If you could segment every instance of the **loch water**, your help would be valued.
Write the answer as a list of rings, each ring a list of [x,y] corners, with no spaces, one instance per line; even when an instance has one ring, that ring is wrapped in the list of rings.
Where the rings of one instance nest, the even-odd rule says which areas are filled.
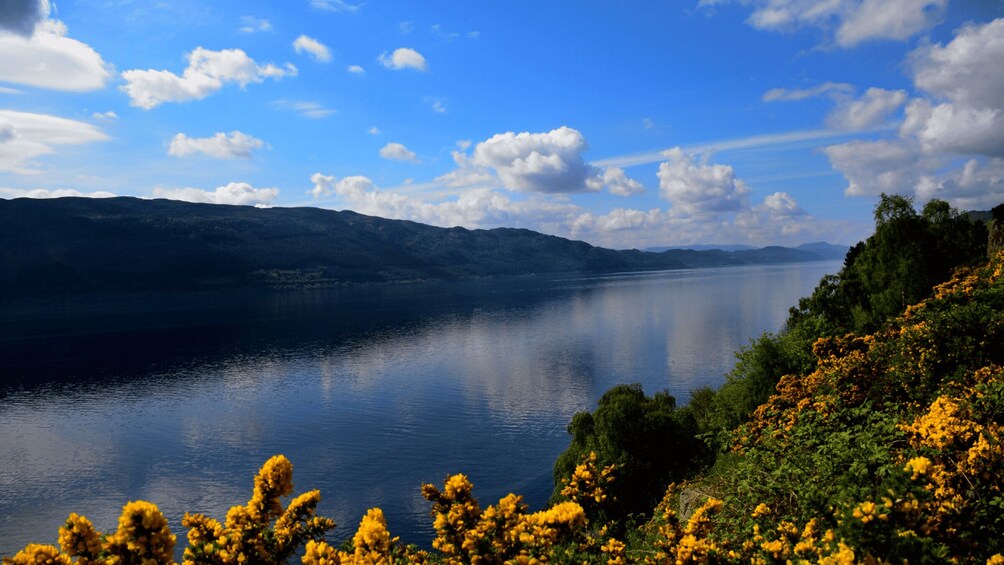
[[[734,352],[764,331],[778,331],[798,298],[809,294],[823,275],[839,270],[839,261],[611,275],[376,286],[366,288],[166,295],[141,294],[5,303],[0,314],[0,555],[10,556],[29,542],[56,543],[56,531],[71,511],[88,516],[101,530],[113,530],[123,503],[143,498],[159,505],[183,545],[182,515],[188,510],[223,519],[228,508],[249,499],[254,472],[272,454],[283,453],[293,462],[296,493],[320,488],[323,498],[319,511],[340,524],[328,538],[338,541],[351,536],[368,507],[382,507],[392,534],[426,547],[433,537],[428,503],[419,493],[422,482],[440,483],[450,473],[468,474],[484,507],[510,492],[522,494],[532,510],[542,507],[551,492],[553,460],[568,445],[567,424],[576,411],[592,410],[604,391],[619,383],[640,383],[647,393],[666,389],[683,405],[695,387],[720,385],[735,362]]]

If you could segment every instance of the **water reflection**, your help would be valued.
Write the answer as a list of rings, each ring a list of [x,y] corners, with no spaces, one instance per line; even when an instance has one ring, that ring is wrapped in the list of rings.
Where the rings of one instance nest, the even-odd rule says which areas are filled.
[[[350,537],[367,507],[382,506],[394,535],[425,545],[432,536],[427,504],[419,494],[420,483],[440,481],[447,473],[468,472],[486,505],[511,491],[524,494],[532,507],[542,505],[550,494],[552,462],[569,441],[564,429],[574,412],[592,408],[601,393],[618,382],[641,382],[647,392],[668,388],[682,402],[696,386],[720,384],[737,348],[763,331],[780,328],[789,307],[839,263],[671,272],[565,280],[526,280],[228,296],[129,297],[83,304],[15,305],[1,314],[0,354],[4,360],[0,393],[0,553],[9,555],[30,541],[54,543],[57,528],[71,511],[88,515],[100,529],[112,529],[123,503],[140,498],[158,502],[178,534],[182,513],[196,510],[222,519],[228,506],[247,500],[256,467],[276,452],[293,460],[298,491],[320,488],[324,497],[320,510],[340,522],[334,538]]]

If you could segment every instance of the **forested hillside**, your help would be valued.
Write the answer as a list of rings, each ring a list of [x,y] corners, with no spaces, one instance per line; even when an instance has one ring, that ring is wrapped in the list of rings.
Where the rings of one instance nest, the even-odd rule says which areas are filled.
[[[245,286],[306,287],[346,284],[439,280],[555,273],[588,273],[668,269],[821,260],[833,252],[775,247],[734,252],[677,250],[660,253],[614,250],[522,229],[470,230],[458,227],[446,228],[316,208],[257,208],[129,198],[90,199],[64,198],[48,200],[24,199],[0,201],[0,289],[8,295],[119,290],[188,290]]]

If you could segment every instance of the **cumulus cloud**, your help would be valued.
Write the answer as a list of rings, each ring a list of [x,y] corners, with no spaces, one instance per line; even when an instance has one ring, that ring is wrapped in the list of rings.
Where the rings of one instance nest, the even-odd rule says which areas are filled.
[[[29,36],[34,32],[36,25],[48,17],[50,8],[48,0],[5,0],[0,6],[0,31],[5,31],[25,37]]]
[[[430,201],[400,193],[379,189],[369,178],[362,176],[352,176],[340,178],[317,173],[310,178],[314,186],[310,192],[315,198],[334,197],[347,207],[360,213],[394,219],[405,219],[444,227],[461,226],[471,228],[506,226],[539,229],[549,233],[560,233],[563,226],[581,210],[571,204],[541,199],[515,200],[504,194],[485,188],[467,190],[454,199]]]
[[[663,198],[672,203],[674,211],[691,216],[699,217],[728,212],[735,212],[748,207],[750,190],[744,182],[736,177],[733,167],[719,164],[711,165],[701,164],[677,147],[663,152],[667,160],[660,164],[657,175],[659,179],[660,194]]]
[[[628,196],[645,190],[639,182],[628,177],[622,168],[611,166],[601,169],[584,161],[582,153],[587,147],[585,139],[580,132],[566,126],[548,132],[540,133],[523,132],[518,134],[511,132],[498,134],[476,145],[470,156],[465,152],[472,143],[466,140],[457,143],[460,150],[451,153],[458,168],[436,178],[436,183],[453,188],[476,186],[501,186],[512,191],[551,194],[586,192],[596,192],[606,188],[613,194]]]
[[[601,190],[604,186],[613,194],[624,196],[630,196],[644,191],[644,186],[639,182],[628,177],[622,168],[610,166],[604,169],[603,172],[594,177],[587,180],[587,185],[594,190]]]
[[[919,199],[924,200],[935,198],[951,201],[955,206],[965,210],[987,209],[1004,202],[1004,159],[997,158],[982,160],[973,158],[966,161],[963,166],[939,174],[923,175],[917,185],[916,194]]]
[[[276,188],[265,188],[257,189],[248,183],[240,182],[233,182],[224,186],[220,186],[213,191],[196,188],[168,188],[156,187],[153,191],[153,197],[199,203],[266,206],[276,198],[280,191]]]
[[[92,117],[95,119],[108,121],[111,120],[118,120],[118,115],[113,111],[108,111],[104,112],[98,112],[92,113]]]
[[[1004,156],[1004,67],[999,62],[1004,59],[1004,17],[982,25],[968,25],[957,30],[954,39],[946,45],[937,44],[919,48],[911,54],[910,61],[916,86],[931,95],[935,102],[921,101],[910,105],[904,128],[907,135],[914,135],[929,148],[960,153],[976,153],[998,157]]]
[[[168,151],[169,156],[184,157],[200,153],[207,156],[218,159],[250,159],[252,150],[265,146],[264,141],[238,131],[232,131],[229,135],[221,132],[205,138],[195,138],[189,137],[182,133],[178,133],[171,141]]]
[[[820,220],[807,214],[788,193],[778,192],[768,196],[759,204],[741,209],[732,216],[718,216],[702,218],[678,215],[671,210],[654,209],[644,210],[618,208],[601,215],[582,211],[565,227],[567,232],[559,234],[613,248],[639,248],[670,245],[682,245],[713,242],[737,242],[755,245],[782,244],[795,245],[809,241],[851,241],[859,239],[867,233],[868,225]]]
[[[294,48],[297,53],[301,53],[305,52],[313,56],[317,61],[325,63],[330,62],[332,58],[329,48],[315,39],[305,35],[300,35],[293,43]]]
[[[90,124],[44,114],[0,110],[0,172],[11,172],[21,174],[26,174],[38,172],[37,166],[31,161],[36,157],[55,152],[54,146],[65,145],[78,145],[109,139],[101,130]]]
[[[12,199],[15,198],[33,198],[42,199],[72,197],[99,198],[107,198],[116,197],[117,195],[113,193],[105,191],[82,192],[74,189],[24,189],[0,188],[0,198]]]
[[[386,52],[380,55],[377,60],[384,66],[389,69],[398,70],[409,68],[421,71],[427,71],[427,66],[426,59],[416,50],[409,48],[398,48],[389,55]]]
[[[390,142],[378,151],[381,158],[391,160],[413,162],[419,162],[417,155],[402,144],[394,142]]]
[[[922,161],[922,155],[916,148],[899,140],[880,140],[876,141],[855,141],[827,147],[823,150],[829,159],[833,167],[841,171],[849,183],[844,192],[849,196],[876,195],[882,193],[899,193],[910,187],[915,186],[925,165]]]
[[[547,193],[580,192],[597,190],[596,185],[591,186],[586,182],[599,172],[583,160],[582,153],[587,147],[585,139],[579,131],[565,126],[545,133],[513,132],[498,134],[476,145],[473,154],[472,165],[493,169],[498,175],[504,187],[510,190]]]
[[[764,93],[762,100],[766,102],[787,101],[799,101],[819,97],[825,97],[835,101],[835,108],[827,118],[827,123],[831,128],[843,130],[862,130],[872,128],[883,124],[888,116],[902,107],[907,100],[907,93],[902,90],[891,91],[879,88],[870,88],[859,98],[854,97],[856,88],[851,84],[827,82],[809,89],[795,89],[791,90],[780,88],[771,89]]]
[[[835,129],[848,130],[863,130],[875,127],[884,123],[889,116],[903,106],[907,99],[907,93],[901,89],[892,91],[874,87],[868,89],[859,99],[841,99],[835,109],[827,118],[827,124]]]
[[[746,22],[758,29],[774,31],[790,31],[803,28],[819,28],[831,34],[836,44],[842,47],[851,47],[860,43],[873,40],[905,40],[931,27],[939,21],[949,0],[734,0],[739,3],[754,6],[753,11]],[[701,0],[698,7],[706,7],[728,3],[730,0]]]
[[[282,68],[272,64],[259,65],[239,48],[214,51],[199,47],[187,55],[188,65],[181,76],[165,70],[127,70],[120,75],[127,83],[120,88],[129,95],[131,105],[148,110],[166,102],[183,102],[202,99],[219,90],[226,84],[235,83],[243,88],[252,83],[260,83],[267,79],[279,79],[297,74],[297,68],[288,63]]]
[[[355,74],[361,74],[365,73],[365,69],[361,66],[357,65],[349,65],[346,70],[350,73]]]
[[[66,36],[67,28],[60,22],[53,20],[42,20],[33,27],[35,34],[0,33],[0,81],[62,91],[89,91],[103,88],[113,74],[110,65],[106,64],[98,53],[88,45]]]
[[[741,210],[732,218],[695,218],[656,208],[645,210],[618,208],[604,214],[596,214],[555,195],[532,194],[516,196],[486,187],[471,188],[450,196],[434,193],[401,192],[380,189],[369,178],[362,176],[337,177],[316,173],[311,178],[313,188],[309,191],[315,198],[330,200],[335,206],[374,216],[415,221],[444,227],[461,226],[469,228],[520,227],[615,248],[626,248],[717,241],[757,243],[774,243],[784,241],[794,244],[817,240],[846,241],[859,239],[869,227],[817,220],[801,209],[790,195],[778,193],[768,196],[761,204]]]
[[[871,141],[856,141],[829,147],[824,150],[834,168],[842,172],[849,183],[845,191],[849,195],[873,195],[883,192],[906,193],[921,199],[942,198],[956,206],[991,205],[999,202],[1001,195],[1001,160],[1004,156],[1004,68],[998,63],[1004,56],[1004,18],[980,25],[970,24],[956,30],[954,38],[946,44],[924,45],[910,54],[909,61],[915,86],[921,95],[908,102],[896,138]]]

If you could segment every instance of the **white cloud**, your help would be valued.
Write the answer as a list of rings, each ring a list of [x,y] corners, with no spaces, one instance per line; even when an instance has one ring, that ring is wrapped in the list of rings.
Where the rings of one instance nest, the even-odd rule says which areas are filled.
[[[781,192],[769,195],[760,204],[738,210],[733,218],[716,216],[708,218],[677,215],[671,210],[652,209],[646,210],[618,208],[601,215],[583,211],[562,228],[566,231],[557,234],[613,248],[636,248],[716,242],[745,243],[755,245],[781,244],[794,245],[811,241],[854,241],[867,234],[868,226],[850,223],[819,220],[801,209],[789,194]]]
[[[939,20],[949,0],[864,0],[848,7],[842,16],[836,35],[837,43],[845,48],[862,42],[877,39],[905,40],[931,27]]]
[[[33,198],[42,199],[72,197],[101,198],[107,198],[116,197],[117,195],[113,193],[105,191],[81,192],[74,189],[22,189],[0,188],[0,198],[12,199],[15,198]]]
[[[228,83],[236,83],[242,88],[251,83],[260,83],[267,79],[279,79],[297,74],[296,68],[288,62],[283,69],[272,64],[259,65],[239,48],[213,51],[198,47],[187,56],[188,65],[181,77],[167,70],[131,70],[123,72],[121,76],[127,83],[120,88],[129,95],[131,105],[149,110],[165,102],[183,102],[202,99],[219,90]]]
[[[410,220],[444,227],[461,226],[468,228],[519,227],[615,248],[641,248],[651,246],[720,241],[757,244],[785,242],[795,244],[818,240],[853,241],[865,236],[869,226],[821,221],[805,213],[788,193],[775,193],[756,206],[739,210],[733,219],[721,217],[701,218],[682,216],[660,209],[643,210],[618,208],[604,214],[595,214],[563,198],[551,195],[531,194],[521,198],[488,187],[470,188],[452,196],[435,193],[419,193],[408,187],[402,192],[380,189],[368,177],[352,176],[342,178],[316,173],[311,178],[311,194],[317,199],[330,199],[334,206],[380,217]]]
[[[359,10],[360,6],[358,5],[348,3],[343,0],[310,0],[309,4],[316,9],[332,12],[342,12],[353,13]]]
[[[915,85],[932,96],[936,102],[919,101],[909,105],[903,134],[916,136],[929,149],[964,153],[975,153],[998,157],[1004,156],[1004,65],[999,64],[1004,58],[1004,17],[982,25],[968,25],[956,30],[956,37],[946,45],[937,44],[919,48],[910,55]]]
[[[103,88],[113,74],[111,67],[105,63],[96,51],[82,42],[66,37],[66,26],[56,20],[44,20],[37,25],[33,35],[26,36],[10,33],[0,33],[0,81],[62,91],[89,91]]]
[[[637,181],[628,177],[620,167],[612,166],[601,169],[585,162],[581,153],[588,147],[584,138],[577,130],[564,126],[546,133],[510,132],[496,135],[476,145],[470,157],[465,152],[472,143],[467,140],[458,141],[459,150],[451,153],[458,168],[436,178],[435,182],[443,186],[454,188],[477,186],[496,186],[500,183],[507,190],[551,194],[601,191],[605,186],[613,194],[628,196],[643,191],[644,187]]]
[[[337,112],[336,110],[325,107],[323,104],[312,101],[296,101],[280,100],[273,103],[274,107],[281,109],[288,109],[298,112],[301,116],[313,119],[321,119]]]
[[[606,167],[602,173],[587,180],[587,185],[596,190],[601,190],[605,185],[612,194],[624,196],[630,196],[644,191],[644,186],[637,181],[628,177],[622,168],[616,167]]]
[[[452,158],[459,168],[436,178],[435,182],[447,187],[454,188],[477,186],[495,186],[497,182],[496,178],[487,167],[475,165],[463,151],[470,147],[470,141],[461,141],[457,143],[460,150],[451,152]]]
[[[753,207],[754,212],[765,213],[772,220],[779,220],[795,218],[804,216],[808,213],[799,206],[792,196],[785,192],[776,192],[767,196],[762,203]]]
[[[379,135],[382,133],[380,129],[375,126],[371,126],[367,131],[370,135]]]
[[[109,139],[102,131],[90,124],[49,115],[5,110],[0,110],[0,171],[26,174],[38,172],[31,160],[39,156],[55,152],[54,145],[78,145]]]
[[[766,102],[785,101],[799,101],[819,97],[824,97],[834,100],[837,105],[827,118],[827,124],[832,128],[840,130],[864,130],[881,125],[889,115],[903,106],[907,99],[907,93],[902,90],[891,91],[879,88],[870,88],[858,99],[854,98],[855,86],[845,83],[826,82],[818,86],[806,89],[795,89],[791,90],[780,88],[771,89],[764,93],[762,100]]]
[[[444,99],[436,97],[430,97],[426,99],[429,104],[432,110],[437,113],[446,113],[447,111]]]
[[[305,35],[300,35],[293,43],[294,48],[297,53],[306,52],[313,56],[317,61],[325,63],[330,62],[332,58],[329,48],[315,39]]]
[[[100,120],[118,120],[118,115],[113,111],[107,111],[102,113],[98,112],[92,113],[92,118]]]
[[[427,66],[426,59],[418,52],[410,48],[397,48],[389,57],[386,52],[380,55],[377,60],[388,69],[399,70],[410,68],[420,71],[427,71]]]
[[[269,188],[255,189],[251,184],[240,182],[233,182],[224,186],[220,186],[213,191],[195,188],[168,188],[156,187],[153,191],[154,198],[161,198],[199,203],[265,206],[278,197],[279,192],[278,188]]]
[[[27,37],[33,33],[37,24],[49,17],[50,7],[48,0],[5,0],[0,11],[0,30]]]
[[[742,5],[752,5],[754,9],[746,22],[758,29],[774,31],[790,31],[802,28],[819,28],[833,34],[833,39],[840,47],[851,47],[860,43],[873,40],[905,40],[931,27],[939,21],[949,0],[734,0]],[[729,0],[700,0],[698,7],[707,7],[727,3]]]
[[[273,29],[269,20],[255,17],[253,16],[243,16],[241,19],[241,26],[238,30],[239,32],[248,34],[260,32],[270,31]]]
[[[826,147],[823,151],[828,157],[833,167],[841,171],[849,183],[844,193],[849,196],[876,195],[882,193],[900,193],[916,185],[925,166],[920,153],[916,148],[899,140],[858,141]]]
[[[970,154],[978,154],[990,156],[1004,156],[1004,111],[1001,107],[991,108],[975,108],[970,106],[948,103],[933,105],[928,100],[915,100],[907,107],[906,118],[901,128],[901,135],[915,137],[928,152],[948,152],[965,155]]]
[[[664,152],[667,161],[660,164],[657,175],[660,182],[660,193],[663,198],[672,203],[674,211],[691,216],[700,217],[727,212],[733,212],[748,208],[750,190],[741,179],[736,177],[733,167],[726,165],[707,165],[697,163],[692,156],[685,153],[678,147]]]
[[[346,70],[350,73],[355,74],[361,74],[365,73],[365,71],[363,67],[358,65],[349,65]]]
[[[414,162],[419,162],[417,155],[402,144],[394,142],[390,142],[380,149],[379,152],[380,157],[390,160]]]
[[[265,146],[264,141],[238,131],[232,131],[229,135],[221,132],[206,138],[191,138],[182,133],[178,133],[171,141],[168,151],[169,156],[184,157],[200,153],[216,159],[235,159],[239,158],[250,159],[252,150]]]
[[[953,205],[963,210],[988,209],[1004,202],[1004,159],[974,159],[967,160],[963,166],[938,175],[924,175],[917,184],[916,193],[918,198],[922,200],[937,198],[950,201]]]
[[[1000,202],[1002,161],[1004,157],[1004,69],[998,62],[1004,59],[1004,18],[981,25],[967,25],[956,30],[954,38],[946,44],[926,45],[915,50],[908,58],[915,85],[921,96],[908,102],[896,138],[873,141],[857,141],[829,147],[824,150],[834,168],[842,172],[849,183],[845,192],[849,195],[874,195],[884,191],[913,195],[922,201],[932,198],[942,198],[959,207],[986,206]]]
[[[839,101],[836,108],[827,118],[827,124],[831,127],[842,130],[866,130],[883,124],[888,116],[903,106],[907,99],[907,93],[902,90],[892,91],[874,87],[869,89],[858,99],[843,99]]]
[[[583,161],[582,153],[587,147],[586,141],[580,132],[566,126],[545,133],[513,132],[498,134],[476,145],[473,154],[472,164],[494,170],[498,175],[504,187],[510,190],[547,193],[583,192],[596,190],[595,186],[589,186],[586,181],[598,174],[598,170]]]
[[[806,89],[791,89],[777,88],[771,89],[763,94],[762,99],[765,102],[782,101],[799,101],[826,95],[852,95],[855,89],[852,84],[842,83],[827,82],[817,86]]]
[[[471,228],[504,226],[511,227],[524,227],[541,230],[550,233],[559,233],[563,225],[581,211],[576,206],[566,203],[559,203],[544,199],[514,200],[507,195],[486,188],[466,190],[455,199],[430,202],[414,196],[379,189],[368,177],[352,176],[340,179],[317,173],[310,178],[314,186],[310,192],[315,198],[334,197],[351,209],[360,213],[394,219],[405,219],[444,227],[461,226]]]

